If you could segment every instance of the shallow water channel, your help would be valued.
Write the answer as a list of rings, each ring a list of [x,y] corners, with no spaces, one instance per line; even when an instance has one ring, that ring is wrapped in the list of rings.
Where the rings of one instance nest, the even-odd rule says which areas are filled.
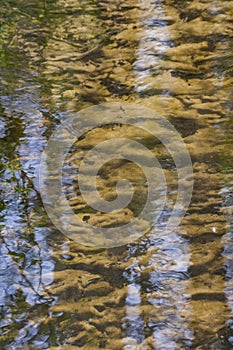
[[[13,0],[0,2],[0,63],[1,67],[0,104],[0,211],[0,350],[55,349],[118,350],[233,349],[233,263],[232,259],[233,239],[233,117],[232,108],[233,42],[232,31],[233,5],[231,1],[183,0],[110,0],[106,1],[90,0]],[[50,136],[57,126],[79,111],[104,102],[127,102],[150,108],[170,121],[182,137],[191,155],[194,175],[193,197],[186,215],[177,229],[169,234],[164,231],[163,221],[168,215],[177,193],[175,165],[171,158],[157,141],[146,137],[145,145],[152,150],[158,150],[158,158],[166,176],[168,192],[168,203],[157,227],[138,239],[125,245],[109,249],[89,247],[67,238],[51,222],[42,203],[38,181],[40,158]],[[102,172],[102,190],[106,200],[120,177],[121,172],[135,183],[135,196],[127,211],[136,217],[145,197],[145,187],[140,186],[143,176],[132,164],[124,163],[108,164]],[[67,157],[67,164],[71,165],[74,154],[82,154],[107,137],[132,136],[132,130],[126,126],[113,125],[86,133],[74,146]],[[70,171],[64,172],[64,191],[75,213],[85,220],[101,221],[102,217],[86,207],[74,182],[76,162]]]

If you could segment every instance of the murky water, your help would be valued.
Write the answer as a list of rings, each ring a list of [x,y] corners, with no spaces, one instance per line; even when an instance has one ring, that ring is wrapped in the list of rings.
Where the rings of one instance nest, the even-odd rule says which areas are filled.
[[[154,349],[158,350],[177,349],[233,349],[233,299],[232,224],[233,154],[232,150],[233,132],[232,97],[233,48],[232,27],[233,8],[231,1],[148,1],[115,1],[55,0],[33,1],[21,1],[1,2],[0,24],[1,80],[0,115],[1,182],[0,207],[1,211],[0,300],[0,349]],[[135,242],[118,248],[106,249],[87,248],[67,239],[51,223],[42,205],[38,184],[38,170],[41,154],[52,131],[71,114],[92,105],[111,101],[125,101],[151,108],[168,118],[182,136],[191,154],[195,178],[193,198],[187,214],[177,232],[164,236],[162,221],[159,228]],[[166,154],[160,157],[168,182],[170,200],[176,195],[173,182],[174,166]],[[81,216],[87,214],[85,206],[79,203],[79,196],[69,197],[69,186],[66,193]],[[84,149],[92,145],[93,137],[87,134],[82,143]],[[103,133],[100,129],[95,135],[95,140],[102,139]],[[137,211],[137,196],[130,210]],[[132,173],[125,164],[121,170]]]

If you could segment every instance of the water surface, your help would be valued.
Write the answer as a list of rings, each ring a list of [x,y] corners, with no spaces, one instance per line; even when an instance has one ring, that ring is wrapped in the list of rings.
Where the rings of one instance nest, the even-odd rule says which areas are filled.
[[[158,350],[179,349],[233,349],[233,316],[232,209],[233,167],[232,62],[233,58],[232,19],[233,8],[231,1],[123,1],[45,0],[41,1],[19,1],[1,2],[0,64],[1,69],[0,126],[1,172],[0,215],[1,221],[0,254],[0,347],[7,350],[28,349],[154,349]],[[162,219],[156,230],[127,246],[109,249],[95,249],[81,246],[62,235],[51,223],[43,207],[38,186],[38,171],[41,154],[54,128],[71,115],[88,106],[111,101],[125,101],[151,108],[168,119],[181,134],[191,154],[195,178],[193,198],[187,214],[177,232],[165,236]],[[174,182],[175,169],[171,159],[155,141],[148,140],[144,142],[153,150],[159,149],[161,163],[167,178],[169,205],[162,216],[166,219],[177,192]],[[68,185],[64,182],[66,193],[79,215],[90,215],[72,183]],[[106,136],[108,131],[99,129],[94,136],[87,134],[79,144],[83,151]],[[122,163],[117,169],[132,175],[132,167]],[[129,209],[136,215],[141,191]],[[115,127],[116,135],[129,131]]]

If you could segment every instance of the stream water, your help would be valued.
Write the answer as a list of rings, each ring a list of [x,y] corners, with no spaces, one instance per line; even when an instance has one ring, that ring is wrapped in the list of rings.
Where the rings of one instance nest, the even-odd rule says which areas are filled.
[[[233,237],[233,123],[232,102],[233,46],[232,28],[233,10],[232,2],[225,0],[154,0],[65,0],[12,0],[7,2],[0,0],[0,64],[1,68],[0,105],[0,212],[0,348],[5,350],[64,349],[99,349],[118,350],[233,349],[233,263],[232,259]],[[55,128],[70,116],[87,107],[104,102],[127,102],[150,108],[170,121],[183,138],[191,155],[194,174],[193,197],[186,215],[178,229],[170,234],[164,234],[163,226],[133,242],[120,247],[105,249],[91,248],[68,239],[51,223],[42,203],[38,183],[38,174],[41,154]],[[170,201],[177,193],[174,183],[174,165],[168,156],[161,151],[160,160],[168,182]],[[93,135],[85,135],[85,139],[80,141],[84,151],[104,138],[101,128]],[[78,195],[70,198],[79,216],[90,214]],[[130,211],[136,212],[140,189]],[[122,167],[124,174],[134,174],[132,168]],[[66,189],[69,198],[69,185]]]

